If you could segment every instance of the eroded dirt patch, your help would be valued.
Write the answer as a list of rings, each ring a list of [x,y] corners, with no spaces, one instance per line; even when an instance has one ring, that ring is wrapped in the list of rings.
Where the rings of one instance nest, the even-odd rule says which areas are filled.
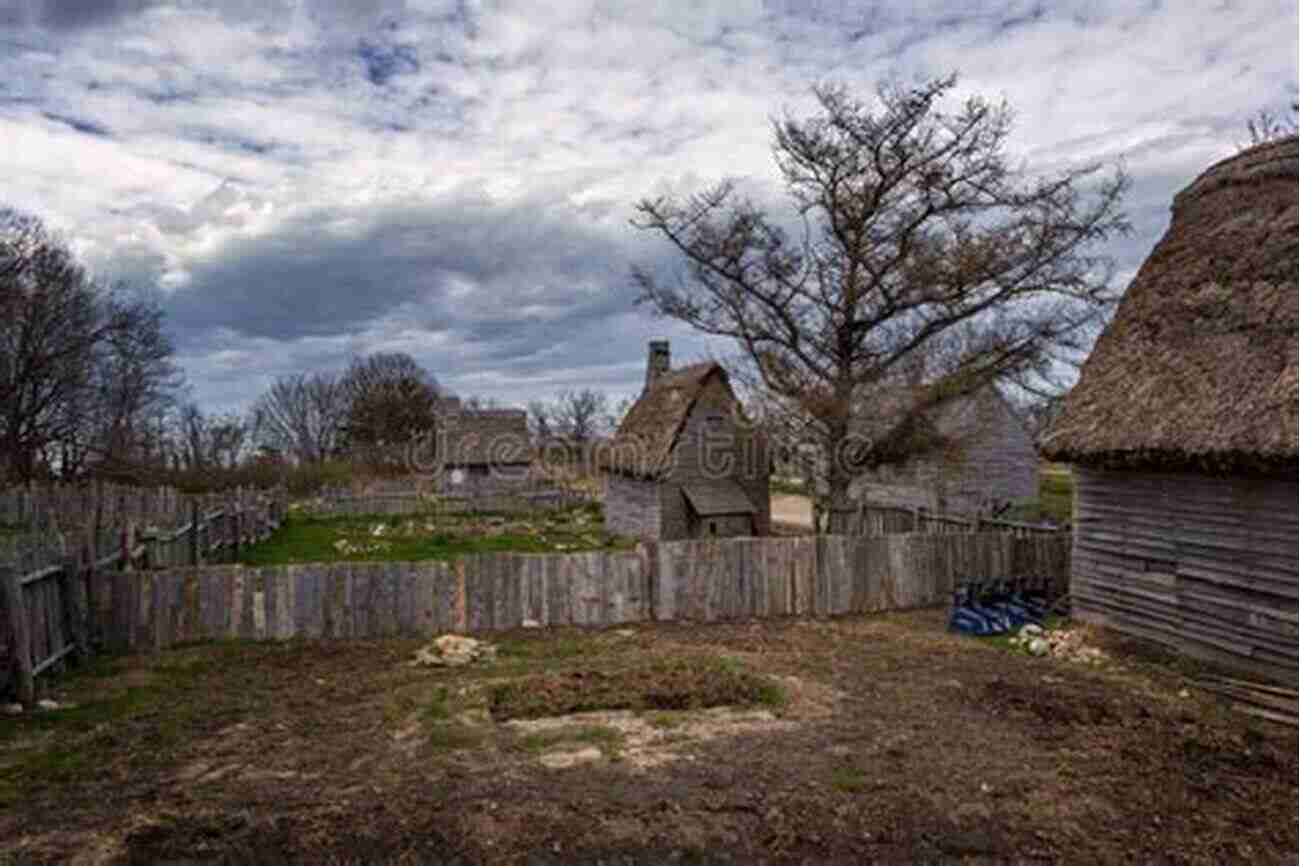
[[[1093,666],[1031,658],[945,634],[941,611],[826,621],[638,626],[632,634],[571,629],[486,635],[503,650],[496,662],[454,669],[407,666],[419,641],[376,641],[225,645],[181,649],[72,677],[54,697],[77,704],[72,711],[0,720],[0,863],[543,863],[1182,862],[1284,862],[1297,849],[1295,733],[1237,716],[1196,691],[1182,669],[1148,662]],[[491,690],[510,681],[576,682],[578,695],[619,692],[630,672],[656,659],[691,666],[701,659],[780,688],[782,704],[683,709],[605,708],[560,721],[538,700],[543,718],[494,721],[487,710]]]
[[[622,762],[633,769],[645,769],[684,759],[691,760],[690,747],[694,744],[747,734],[790,731],[798,722],[780,719],[771,710],[716,707],[698,711],[662,712],[646,715],[625,711],[588,712],[561,717],[508,721],[505,726],[523,740],[534,737],[545,743],[548,735],[556,741],[553,747],[544,747],[537,758],[543,765],[554,768],[606,759]],[[583,731],[608,730],[610,747],[604,750],[584,744]],[[565,737],[566,732],[573,732],[574,738]]]

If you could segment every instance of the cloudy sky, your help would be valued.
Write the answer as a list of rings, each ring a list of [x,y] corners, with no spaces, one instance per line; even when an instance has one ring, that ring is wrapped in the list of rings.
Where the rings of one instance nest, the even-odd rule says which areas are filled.
[[[1297,10],[1294,1],[985,3],[777,0],[509,3],[427,0],[224,0],[180,3],[143,0],[0,0],[0,203],[35,213],[63,233],[100,274],[160,290],[183,366],[199,400],[211,409],[243,407],[277,374],[343,366],[351,355],[379,350],[409,351],[453,391],[517,403],[588,385],[619,395],[639,388],[646,339],[671,336],[677,361],[728,352],[636,307],[629,266],[671,262],[663,243],[628,226],[636,199],[663,189],[691,190],[728,175],[771,188],[770,119],[785,109],[806,113],[812,83],[836,79],[869,96],[877,79],[961,74],[960,91],[1007,99],[1018,115],[1011,154],[1044,171],[1093,160],[1123,160],[1135,183],[1126,205],[1137,232],[1112,248],[1124,284],[1166,227],[1171,194],[1247,140],[1245,120],[1262,107],[1286,111],[1297,80]]]

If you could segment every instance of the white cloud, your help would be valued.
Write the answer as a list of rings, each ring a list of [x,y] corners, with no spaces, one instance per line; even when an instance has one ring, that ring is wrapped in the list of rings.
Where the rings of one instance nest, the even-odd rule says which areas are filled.
[[[202,399],[241,404],[256,390],[221,370],[232,354],[262,378],[373,348],[405,346],[440,366],[439,375],[514,401],[534,396],[538,383],[620,382],[635,390],[644,338],[665,327],[629,305],[628,259],[655,249],[626,226],[634,200],[669,185],[688,190],[728,175],[748,177],[765,197],[773,192],[769,118],[786,108],[808,111],[812,82],[841,79],[868,96],[877,78],[962,72],[962,92],[1007,99],[1018,114],[1011,150],[1043,169],[1123,157],[1134,180],[1136,237],[1114,250],[1129,273],[1162,230],[1172,192],[1245,139],[1244,120],[1265,104],[1280,106],[1297,77],[1294,3],[1200,4],[1063,3],[1043,10],[1028,1],[959,7],[936,0],[903,4],[751,0],[741,3],[550,3],[535,7],[414,0],[361,5],[309,0],[215,4],[85,3],[84,14],[54,18],[37,8],[26,20],[45,23],[0,38],[0,164],[7,204],[36,212],[69,234],[99,267],[167,285],[175,300],[183,362]],[[355,297],[328,277],[356,264],[336,258],[343,249],[361,260]],[[216,277],[261,281],[261,294],[213,282]],[[447,323],[430,318],[449,298],[461,305]],[[594,304],[582,293],[605,286],[617,303]],[[289,329],[294,310],[324,328]],[[711,345],[675,331],[683,346]],[[591,345],[612,334],[616,349]],[[325,310],[320,284],[332,285]]]

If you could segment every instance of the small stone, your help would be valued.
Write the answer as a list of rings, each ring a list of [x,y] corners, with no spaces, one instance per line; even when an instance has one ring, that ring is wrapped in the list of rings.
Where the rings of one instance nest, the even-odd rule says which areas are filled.
[[[1189,698],[1190,694],[1189,690],[1183,687],[1178,693],[1179,698]]]
[[[6,715],[19,715],[23,713],[23,705],[19,703],[8,703],[3,706],[3,713]]]
[[[1038,656],[1042,656],[1047,654],[1049,650],[1049,644],[1041,638],[1033,638],[1028,643],[1026,648],[1031,655]]]
[[[632,637],[636,635],[635,629],[625,628],[614,630],[614,634],[619,637]]]
[[[1028,636],[1041,636],[1044,632],[1042,627],[1032,623],[1030,624],[1026,624],[1020,629],[1019,636],[1023,637]]]
[[[37,707],[40,709],[50,711],[60,709],[60,706],[56,701],[49,699],[42,699],[37,702]]]
[[[530,618],[522,620],[521,627],[527,629],[536,629],[541,628],[541,622]]]

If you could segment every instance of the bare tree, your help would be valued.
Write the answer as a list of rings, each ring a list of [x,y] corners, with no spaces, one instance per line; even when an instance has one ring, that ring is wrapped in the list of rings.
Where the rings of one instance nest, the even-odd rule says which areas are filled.
[[[608,399],[604,393],[587,388],[580,391],[567,390],[561,392],[553,406],[556,427],[575,443],[583,444],[588,442],[600,433],[607,416]]]
[[[377,353],[353,361],[342,380],[348,406],[343,435],[346,446],[357,454],[365,453],[382,462],[401,459],[402,449],[436,429],[440,390],[435,378],[406,353]]]
[[[617,430],[623,419],[631,408],[634,402],[631,397],[624,397],[616,402],[606,413],[602,420],[603,432],[611,434]]]
[[[41,455],[48,444],[65,436],[75,420],[64,409],[86,390],[92,377],[93,352],[107,331],[95,285],[64,243],[50,234],[38,219],[8,211],[0,214],[0,448],[9,478],[27,481],[40,471]]]
[[[158,306],[139,293],[107,288],[88,274],[63,241],[47,231],[39,218],[0,210],[0,451],[4,455],[6,475],[23,481],[40,472],[71,476],[83,470],[92,456],[101,465],[154,459],[161,453],[162,441],[152,420],[163,410],[181,381]]]
[[[337,454],[348,412],[348,395],[339,377],[335,373],[320,372],[282,376],[254,404],[252,436],[261,447],[292,456],[301,463],[318,463]]]
[[[819,115],[774,120],[774,155],[802,235],[798,240],[727,181],[683,201],[667,196],[639,201],[633,225],[665,237],[685,259],[680,279],[669,282],[642,268],[633,271],[643,302],[706,333],[733,338],[772,408],[800,423],[799,440],[816,444],[821,505],[844,507],[852,477],[864,469],[895,463],[944,444],[927,419],[945,402],[1007,377],[1043,367],[1047,350],[1074,335],[1113,302],[1110,260],[1090,252],[1094,245],[1130,228],[1118,209],[1128,181],[1118,168],[1111,178],[1095,177],[1101,168],[1094,164],[1037,180],[1011,168],[1003,149],[1012,124],[1010,108],[972,96],[951,113],[940,106],[957,79],[952,75],[911,88],[892,81],[879,87],[876,105],[860,103],[839,86],[815,87]],[[943,353],[932,352],[940,340],[963,332]]]
[[[99,428],[95,432],[94,450],[105,464],[124,468],[132,466],[142,467],[161,463],[163,436],[152,420],[165,415],[171,407],[181,383],[181,374],[173,362],[174,347],[164,328],[162,311],[154,301],[139,295],[132,297],[121,289],[106,302],[108,326],[96,358],[94,387],[99,413]]]
[[[527,408],[530,431],[536,442],[545,442],[553,438],[557,433],[557,419],[554,405],[542,400],[529,401]]]

